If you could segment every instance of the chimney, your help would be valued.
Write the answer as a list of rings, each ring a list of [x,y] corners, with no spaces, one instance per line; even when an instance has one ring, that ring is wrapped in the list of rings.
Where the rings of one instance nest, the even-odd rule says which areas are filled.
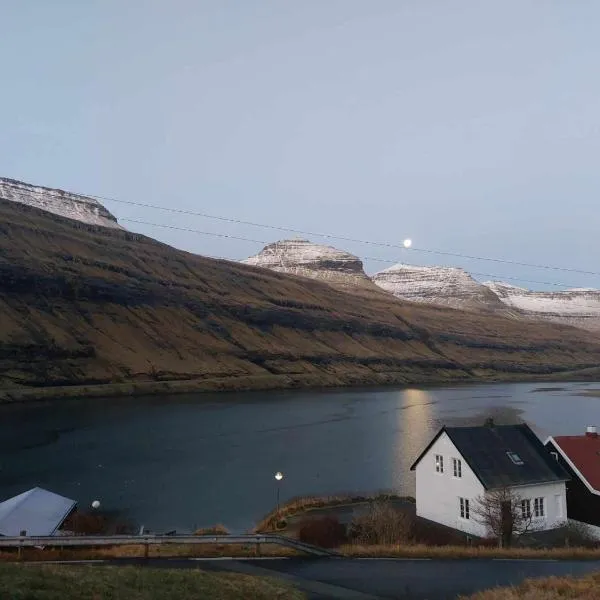
[[[586,437],[597,438],[598,438],[598,435],[596,426],[588,426],[586,429]]]

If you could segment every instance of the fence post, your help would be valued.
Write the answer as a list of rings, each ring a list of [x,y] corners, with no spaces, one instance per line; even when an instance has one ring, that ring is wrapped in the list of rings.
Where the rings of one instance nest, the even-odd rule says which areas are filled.
[[[26,530],[21,530],[20,533],[20,538],[21,538],[20,542],[18,549],[18,558],[19,562],[22,559],[23,539],[27,534]]]

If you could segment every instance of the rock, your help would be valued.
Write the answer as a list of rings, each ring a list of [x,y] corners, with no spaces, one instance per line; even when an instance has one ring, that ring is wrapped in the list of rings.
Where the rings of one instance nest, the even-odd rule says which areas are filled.
[[[101,204],[95,199],[57,189],[36,186],[15,180],[0,177],[0,199],[16,202],[44,210],[51,213],[74,220],[94,225],[119,229],[124,229],[117,222],[116,218]]]

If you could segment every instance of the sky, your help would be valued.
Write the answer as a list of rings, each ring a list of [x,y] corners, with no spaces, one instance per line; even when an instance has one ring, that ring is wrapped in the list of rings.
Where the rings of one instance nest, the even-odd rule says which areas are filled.
[[[65,190],[342,237],[401,245],[405,237],[413,239],[413,250],[308,236],[361,256],[371,274],[396,262],[464,267],[482,279],[504,279],[533,289],[555,289],[552,283],[568,287],[600,287],[600,276],[420,252],[429,250],[595,272],[600,248],[600,167],[600,37],[597,32],[599,1],[492,0],[210,0],[4,0],[0,4],[0,175]],[[265,243],[292,236],[275,230],[105,201],[124,226],[194,253],[238,259],[257,253]],[[197,231],[249,238],[254,242],[202,235]]]

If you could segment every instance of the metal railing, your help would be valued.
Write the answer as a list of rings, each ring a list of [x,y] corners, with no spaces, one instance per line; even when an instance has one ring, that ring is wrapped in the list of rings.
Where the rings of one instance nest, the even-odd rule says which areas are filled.
[[[252,535],[219,535],[215,536],[181,535],[140,535],[96,536],[36,536],[0,537],[0,548],[51,547],[89,547],[108,546],[141,545],[145,546],[145,553],[147,557],[149,546],[158,545],[197,545],[201,544],[222,545],[256,545],[257,554],[260,554],[260,545],[265,544],[277,545],[304,552],[316,556],[338,556],[336,552],[283,536],[267,534],[254,534]]]

